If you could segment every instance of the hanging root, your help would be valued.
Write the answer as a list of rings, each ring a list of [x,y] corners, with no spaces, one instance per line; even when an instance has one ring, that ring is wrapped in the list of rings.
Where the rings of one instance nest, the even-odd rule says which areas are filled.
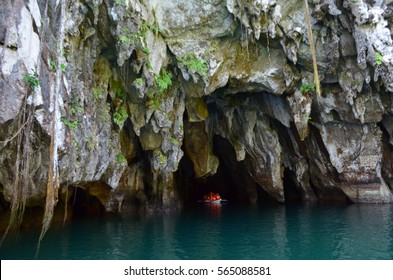
[[[68,214],[68,197],[69,193],[68,186],[66,188],[66,196],[64,204],[65,202],[65,209],[64,213],[63,226],[66,223]]]
[[[49,228],[53,218],[54,213],[54,209],[58,201],[59,183],[58,158],[58,141],[59,141],[57,133],[59,129],[58,124],[60,118],[59,97],[61,93],[61,89],[62,72],[59,66],[56,72],[55,90],[50,92],[50,97],[51,107],[54,108],[52,116],[51,138],[50,149],[50,161],[47,187],[45,209],[43,218],[42,227],[38,242],[36,253],[36,259],[38,256],[41,242]],[[59,2],[60,8],[59,36],[58,38],[57,53],[58,61],[57,65],[61,65],[63,62],[63,58],[62,53],[64,37],[65,8],[67,0]]]
[[[308,31],[310,47],[313,63],[314,79],[314,83],[316,87],[316,92],[318,96],[321,96],[321,91],[319,78],[317,62],[316,54],[314,44],[313,36],[310,18],[308,2],[307,0],[304,0],[305,8],[305,14]]]
[[[16,145],[16,153],[15,168],[13,190],[11,201],[11,210],[9,223],[0,241],[0,248],[10,232],[18,232],[22,223],[25,210],[29,185],[30,175],[29,171],[30,167],[30,158],[32,154],[32,151],[30,135],[32,130],[33,122],[33,107],[27,107],[25,98],[23,109],[19,118],[18,129],[18,133],[13,138],[17,138]]]

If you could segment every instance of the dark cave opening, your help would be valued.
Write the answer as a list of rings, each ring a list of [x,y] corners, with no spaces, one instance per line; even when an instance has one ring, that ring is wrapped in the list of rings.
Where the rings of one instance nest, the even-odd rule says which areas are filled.
[[[285,167],[284,172],[284,176],[283,180],[284,188],[285,202],[288,203],[299,203],[302,201],[302,197],[300,192],[297,187],[294,179],[296,176],[295,172]]]
[[[214,175],[195,178],[193,163],[185,154],[179,164],[179,169],[176,175],[179,186],[178,189],[180,196],[183,201],[185,206],[196,202],[202,200],[204,194],[211,192],[220,194],[223,199],[229,200],[231,204],[257,204],[276,203],[274,199],[258,185],[247,170],[244,161],[237,161],[235,151],[230,142],[226,139],[216,134],[213,139],[213,154],[218,157],[220,162],[217,171]]]
[[[68,202],[67,202],[70,209],[69,212],[71,213],[72,219],[75,219],[89,217],[100,217],[104,215],[106,211],[105,208],[100,201],[96,196],[92,195],[87,191],[79,187],[69,187],[69,193]]]

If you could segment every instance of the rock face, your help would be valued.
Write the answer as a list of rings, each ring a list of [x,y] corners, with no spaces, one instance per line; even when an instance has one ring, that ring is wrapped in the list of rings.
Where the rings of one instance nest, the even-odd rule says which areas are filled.
[[[57,205],[70,205],[80,189],[86,196],[95,197],[105,211],[122,213],[138,209],[157,211],[179,209],[183,201],[194,200],[205,191],[216,190],[225,195],[256,202],[268,198],[277,202],[331,200],[364,203],[392,203],[393,104],[391,96],[393,90],[392,1],[309,0],[322,92],[321,97],[313,93],[313,69],[303,3],[297,0],[213,0],[207,1],[185,0],[167,1],[143,0],[5,1],[0,3],[0,179],[2,210],[6,210],[16,193],[24,193],[27,207],[44,206],[51,159],[50,143],[54,136],[57,142],[59,193]],[[29,178],[22,192],[16,183],[21,178]]]

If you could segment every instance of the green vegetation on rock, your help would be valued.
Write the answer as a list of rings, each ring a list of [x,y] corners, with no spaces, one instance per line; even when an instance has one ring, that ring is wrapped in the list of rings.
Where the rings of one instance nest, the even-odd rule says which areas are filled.
[[[173,76],[171,72],[168,72],[164,69],[162,69],[159,75],[155,75],[155,79],[156,83],[161,93],[162,92],[168,89],[172,84],[172,78]]]
[[[40,82],[38,74],[34,69],[32,73],[28,73],[23,75],[24,80],[26,81],[30,89],[33,90],[40,85]]]
[[[300,88],[301,93],[303,94],[314,93],[316,89],[315,85],[311,83],[303,83]]]
[[[376,63],[377,65],[381,65],[383,61],[383,57],[381,53],[377,52],[375,54]]]
[[[127,162],[127,161],[126,157],[122,154],[121,153],[116,156],[116,161],[119,163],[123,163]]]
[[[71,130],[75,129],[78,125],[79,124],[78,120],[71,120],[65,116],[61,116],[61,121]]]
[[[204,78],[207,77],[208,72],[209,68],[206,61],[203,59],[198,58],[195,54],[186,54],[179,57],[178,60],[181,65],[185,66],[190,73],[197,73]]]
[[[113,118],[115,123],[119,126],[121,126],[128,117],[128,115],[123,105],[119,110],[113,113]]]

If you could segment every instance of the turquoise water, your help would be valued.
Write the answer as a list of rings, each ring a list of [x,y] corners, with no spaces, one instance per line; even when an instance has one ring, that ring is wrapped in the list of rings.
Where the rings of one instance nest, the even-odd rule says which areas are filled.
[[[228,204],[221,207],[211,207],[197,204],[193,209],[186,209],[179,213],[156,216],[145,216],[114,218],[103,220],[79,221],[63,227],[55,226],[50,229],[41,246],[39,259],[211,259],[378,259],[393,259],[393,205],[308,206],[288,206],[280,205],[265,207],[238,207]],[[10,238],[0,251],[0,259],[33,259],[35,252],[38,235],[38,231],[23,231],[17,239]]]

